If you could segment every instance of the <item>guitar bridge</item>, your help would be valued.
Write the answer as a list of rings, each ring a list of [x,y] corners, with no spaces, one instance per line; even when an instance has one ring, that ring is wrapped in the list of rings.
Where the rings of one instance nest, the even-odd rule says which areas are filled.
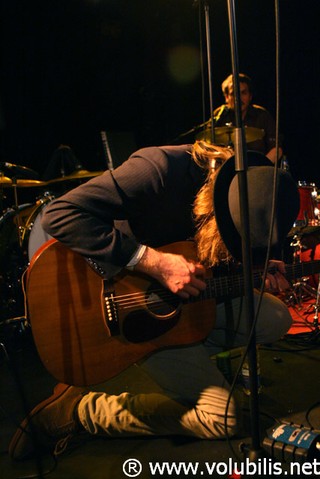
[[[114,297],[115,296],[115,292],[113,291],[109,291],[105,289],[104,294],[105,313],[106,321],[108,327],[110,331],[111,335],[119,335],[120,333],[119,321],[118,314]]]

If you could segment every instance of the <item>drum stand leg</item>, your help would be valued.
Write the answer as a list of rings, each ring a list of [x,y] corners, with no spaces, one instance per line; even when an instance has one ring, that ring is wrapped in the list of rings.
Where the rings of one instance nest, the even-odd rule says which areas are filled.
[[[320,293],[320,276],[319,278],[317,292],[316,297],[316,301],[314,307],[314,316],[313,326],[317,331],[319,328],[319,311]]]
[[[313,287],[308,284],[309,277],[303,277],[296,280],[292,285],[292,289],[286,294],[285,302],[289,308],[290,306],[300,312],[303,308],[303,303],[320,295],[320,290],[318,285],[318,291]],[[301,263],[301,253],[303,248],[300,235],[295,235],[291,244],[294,249],[293,260],[294,258],[294,263]],[[313,305],[308,304],[305,312],[306,314]]]
[[[307,284],[306,285],[307,278],[303,278],[298,281],[294,283],[292,288],[287,294],[285,301],[286,305],[300,311],[303,309],[303,304],[304,302],[316,297],[316,290]],[[308,304],[306,311],[312,306]]]
[[[19,203],[18,203],[17,184],[17,179],[14,177],[12,180],[14,195],[15,203],[14,208],[16,211],[18,213],[18,207]],[[17,236],[18,242],[20,249],[22,246],[22,242],[21,227],[19,214],[17,214],[16,218],[17,222]]]

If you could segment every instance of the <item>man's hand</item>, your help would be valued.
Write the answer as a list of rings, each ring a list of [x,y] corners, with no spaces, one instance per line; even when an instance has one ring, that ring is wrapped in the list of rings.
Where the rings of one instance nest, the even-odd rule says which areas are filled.
[[[177,294],[182,298],[186,299],[190,296],[197,296],[200,292],[206,288],[206,284],[204,280],[205,268],[200,264],[186,259],[181,255],[161,252],[147,247],[139,263],[135,266],[135,270],[141,272],[145,273],[154,278],[171,291]]]
[[[269,261],[269,267],[274,267],[278,270],[272,274],[268,272],[265,283],[265,290],[273,292],[281,292],[286,290],[290,288],[290,284],[289,283],[284,276],[285,272],[285,265],[282,261],[274,260]]]

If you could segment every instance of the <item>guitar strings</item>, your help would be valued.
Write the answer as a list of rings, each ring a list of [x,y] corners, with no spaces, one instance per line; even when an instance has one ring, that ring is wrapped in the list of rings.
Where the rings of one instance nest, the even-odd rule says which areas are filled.
[[[206,290],[201,292],[199,296],[190,298],[191,301],[204,298],[213,299],[220,295],[222,297],[229,295],[234,291],[238,293],[243,291],[244,279],[242,275],[238,274],[233,274],[235,275],[219,277],[205,279],[207,285]],[[137,292],[133,293],[129,293],[113,296],[112,299],[116,305],[122,308],[130,308],[145,304],[146,300],[146,292]],[[158,288],[148,290],[148,294],[147,303],[153,305],[160,304],[164,301],[170,302],[170,300],[176,301],[176,295],[170,291],[160,287]],[[293,278],[297,276],[293,271],[303,269],[304,265],[310,266],[310,262],[300,263],[292,265],[286,265],[286,270],[290,269],[290,275],[287,270],[287,275]],[[254,282],[256,282],[262,278],[261,272],[254,272],[253,275]],[[159,298],[150,298],[151,295],[159,296]],[[268,271],[275,271],[277,268],[272,268]],[[314,263],[319,263],[319,261],[315,261]]]
[[[233,290],[242,290],[243,284],[243,277],[237,275],[233,275],[228,277],[214,278],[210,278],[206,279],[207,286],[205,291],[202,291],[198,297],[190,297],[191,301],[194,300],[206,298],[213,299],[217,296],[220,291],[220,296],[225,296]],[[112,296],[110,299],[118,306],[125,309],[144,304],[146,301],[146,292],[142,291],[143,292],[128,293]],[[149,289],[148,292],[147,303],[153,305],[160,304],[164,301],[176,301],[176,295],[168,290],[161,288]],[[256,279],[261,279],[261,273],[255,273],[254,275]],[[162,296],[157,298],[150,298],[151,295]]]

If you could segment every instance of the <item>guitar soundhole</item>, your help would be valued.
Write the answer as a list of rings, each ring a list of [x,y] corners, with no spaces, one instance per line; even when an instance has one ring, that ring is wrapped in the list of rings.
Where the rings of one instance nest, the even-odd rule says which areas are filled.
[[[165,289],[158,283],[152,283],[146,292],[146,296],[145,299],[146,305],[150,312],[158,317],[158,319],[165,319],[167,320],[169,316],[176,313],[179,308],[180,304],[180,300],[178,296]]]
[[[179,318],[180,306],[180,301],[178,297],[172,293],[164,289],[158,284],[152,284],[145,294],[145,303],[146,309],[142,308],[131,312],[127,315],[122,324],[122,332],[124,336],[128,341],[136,343],[140,342],[149,341],[162,335],[174,327]]]

